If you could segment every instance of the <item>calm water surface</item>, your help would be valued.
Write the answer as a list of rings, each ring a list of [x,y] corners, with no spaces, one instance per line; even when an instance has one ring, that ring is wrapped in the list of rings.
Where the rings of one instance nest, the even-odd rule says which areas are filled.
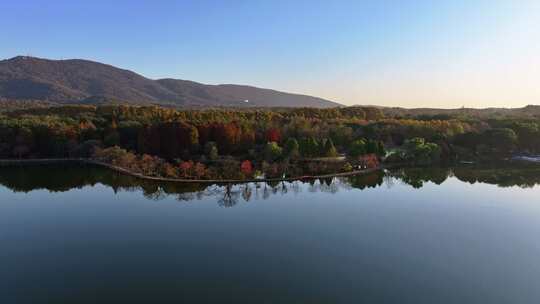
[[[348,178],[302,183],[257,184],[218,186],[159,184],[143,182],[100,169],[57,167],[0,168],[0,303],[537,303],[540,299],[540,196],[540,168],[506,168],[410,169]]]

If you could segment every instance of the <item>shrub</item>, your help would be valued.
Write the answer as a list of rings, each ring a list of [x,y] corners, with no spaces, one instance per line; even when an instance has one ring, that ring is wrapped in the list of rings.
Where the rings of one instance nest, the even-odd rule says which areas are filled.
[[[264,151],[264,155],[266,160],[271,162],[276,160],[280,158],[282,154],[282,148],[275,142],[269,142],[265,147]]]

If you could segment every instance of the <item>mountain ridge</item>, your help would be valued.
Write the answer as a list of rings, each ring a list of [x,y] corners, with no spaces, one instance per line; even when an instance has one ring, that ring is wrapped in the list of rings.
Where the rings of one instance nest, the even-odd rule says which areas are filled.
[[[25,56],[18,56],[0,61],[0,98],[11,100],[33,100],[60,103],[81,103],[85,104],[108,103],[121,103],[139,105],[146,105],[150,104],[167,106],[188,107],[193,106],[204,107],[223,106],[246,107],[316,107],[321,108],[338,107],[343,105],[332,101],[308,95],[289,93],[246,85],[228,84],[210,85],[187,80],[168,78],[154,80],[129,70],[116,67],[108,64],[82,59],[55,60]]]

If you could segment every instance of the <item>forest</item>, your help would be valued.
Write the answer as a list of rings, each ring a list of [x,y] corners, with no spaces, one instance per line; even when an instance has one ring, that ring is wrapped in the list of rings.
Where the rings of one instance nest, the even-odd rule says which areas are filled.
[[[307,108],[281,109],[236,109],[226,108],[195,110],[181,110],[154,106],[148,107],[113,105],[92,106],[80,105],[59,106],[17,109],[0,113],[0,159],[77,158],[92,158],[145,175],[173,178],[198,179],[243,179],[261,176],[270,177],[286,177],[350,171],[363,167],[378,166],[379,162],[390,164],[430,165],[443,162],[501,160],[517,153],[532,154],[540,152],[540,119],[536,117],[506,117],[498,115],[493,117],[478,117],[457,113],[450,115],[387,116],[381,109],[373,107],[349,107],[325,109]]]

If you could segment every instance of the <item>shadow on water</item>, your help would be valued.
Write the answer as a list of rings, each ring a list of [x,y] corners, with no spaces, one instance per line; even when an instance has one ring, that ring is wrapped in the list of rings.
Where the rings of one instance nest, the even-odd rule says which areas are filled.
[[[446,168],[406,168],[387,170],[347,177],[328,178],[316,180],[287,182],[227,184],[167,183],[144,180],[112,171],[104,168],[91,166],[69,165],[13,166],[0,168],[0,185],[5,187],[15,192],[28,192],[36,190],[46,190],[50,192],[62,192],[100,184],[111,188],[116,193],[120,191],[131,192],[141,191],[146,198],[157,201],[171,196],[180,201],[188,201],[199,200],[206,197],[214,197],[220,206],[227,207],[235,206],[239,201],[262,200],[267,199],[273,195],[297,194],[303,191],[314,192],[336,193],[342,190],[377,188],[382,186],[391,187],[398,183],[405,184],[418,189],[423,187],[426,183],[441,184],[449,178],[454,178],[470,184],[479,183],[493,184],[502,187],[518,186],[524,188],[534,187],[540,183],[540,166],[512,164],[496,167],[484,167],[474,166]]]

